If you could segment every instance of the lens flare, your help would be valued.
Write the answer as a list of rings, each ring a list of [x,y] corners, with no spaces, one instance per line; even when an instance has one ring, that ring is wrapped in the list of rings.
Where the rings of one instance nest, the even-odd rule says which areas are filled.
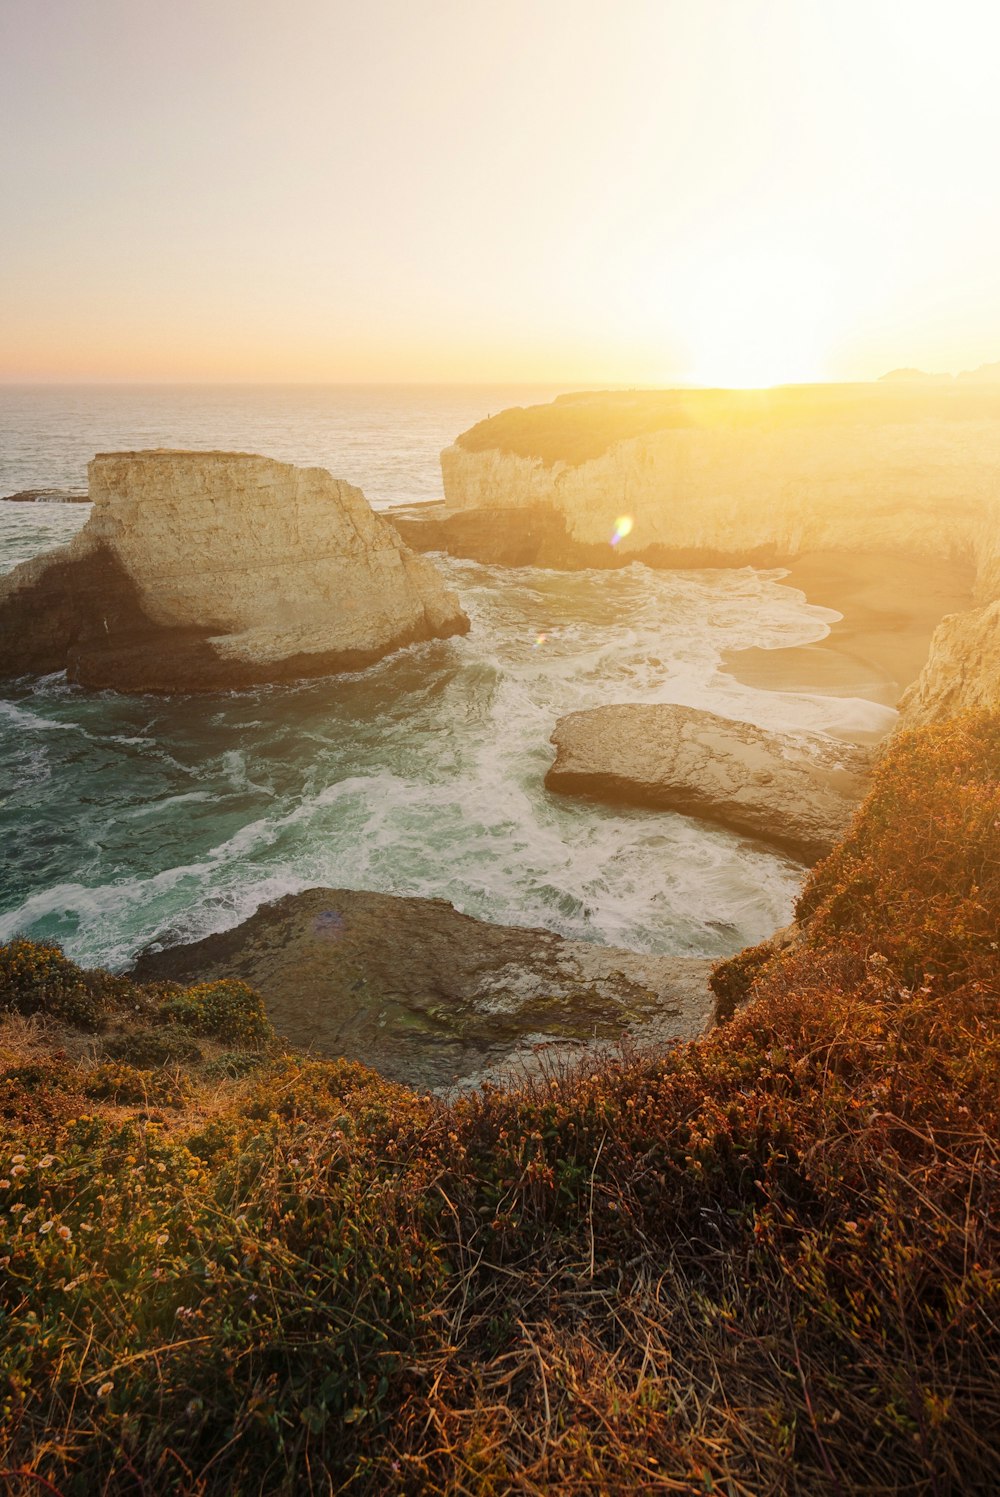
[[[537,648],[544,644],[548,637],[545,633],[540,633],[536,638],[532,647],[533,648]]]
[[[617,518],[610,542],[611,546],[616,546],[619,542],[630,534],[634,525],[634,521],[631,515],[625,514]]]

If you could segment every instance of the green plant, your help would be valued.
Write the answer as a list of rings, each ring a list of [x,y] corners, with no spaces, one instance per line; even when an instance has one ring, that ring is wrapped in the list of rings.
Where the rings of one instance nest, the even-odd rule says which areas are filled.
[[[248,984],[235,980],[222,980],[191,986],[166,1002],[161,1009],[164,1018],[198,1035],[210,1037],[249,1049],[261,1046],[273,1038],[273,1030],[267,1018],[262,998]]]
[[[67,959],[58,947],[18,938],[0,946],[0,1009],[8,1009],[25,1015],[42,1014],[88,1029],[96,1029],[102,1017],[103,1007],[81,969]]]

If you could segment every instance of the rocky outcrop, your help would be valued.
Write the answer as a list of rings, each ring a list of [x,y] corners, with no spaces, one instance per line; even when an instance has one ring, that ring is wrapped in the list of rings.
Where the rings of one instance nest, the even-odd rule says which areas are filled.
[[[827,854],[841,837],[867,787],[869,759],[865,751],[816,734],[775,734],[747,723],[728,720],[705,711],[677,705],[610,705],[561,717],[551,737],[558,753],[544,780],[550,790],[593,797],[606,802],[643,805],[708,819],[779,847],[810,863]]]
[[[900,728],[909,728],[941,720],[967,710],[1000,711],[1000,603],[999,599],[979,609],[950,615],[943,619],[933,636],[927,661],[920,675],[900,699]]]
[[[549,565],[614,565],[639,558],[653,565],[774,564],[810,551],[847,551],[971,559],[981,574],[980,596],[987,601],[1000,589],[1000,389],[994,386],[915,389],[874,384],[744,392],[700,391],[586,395],[521,412],[505,412],[464,434],[441,455],[446,507],[429,521],[454,548],[489,562],[491,535],[507,547],[514,511],[544,537]],[[611,546],[617,518],[627,513],[634,522],[630,533]],[[483,517],[479,530],[457,517],[472,512]]]
[[[2,497],[2,502],[43,503],[87,503],[90,496],[86,493],[49,488],[38,488],[18,491]]]
[[[563,939],[549,931],[493,925],[465,916],[443,901],[321,888],[290,896],[262,908],[237,928],[190,945],[142,955],[133,974],[140,980],[166,979],[188,982],[234,976],[259,989],[278,1033],[295,1045],[333,1056],[346,1055],[411,1084],[440,1085],[532,1054],[536,1046],[556,1046],[561,1053],[598,1039],[610,1042],[635,1029],[651,1040],[694,1037],[706,1029],[713,1006],[707,983],[712,960],[647,955]]]
[[[247,454],[151,451],[97,456],[89,466],[91,515],[71,544],[21,565],[0,581],[0,677],[67,669],[71,679],[89,686],[133,690],[216,690],[359,668],[406,644],[467,631],[468,620],[430,562],[407,549],[392,526],[371,510],[360,490],[317,468],[302,468]]]

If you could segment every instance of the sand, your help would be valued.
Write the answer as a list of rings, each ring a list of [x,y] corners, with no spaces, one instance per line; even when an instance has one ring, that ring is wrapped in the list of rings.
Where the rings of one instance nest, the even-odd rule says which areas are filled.
[[[915,560],[889,555],[854,555],[846,553],[806,553],[791,564],[783,584],[805,593],[808,602],[841,612],[841,620],[831,624],[829,636],[812,644],[780,648],[755,648],[724,652],[723,668],[741,682],[760,689],[861,698],[892,707],[925,663],[932,634],[943,616],[970,607],[973,581],[972,564]]]

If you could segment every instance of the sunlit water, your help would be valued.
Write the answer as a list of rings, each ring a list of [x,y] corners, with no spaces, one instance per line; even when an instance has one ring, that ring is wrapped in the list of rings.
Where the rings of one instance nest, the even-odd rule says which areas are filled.
[[[886,711],[866,703],[755,691],[716,671],[723,648],[803,642],[823,636],[832,615],[777,584],[781,574],[750,571],[655,572],[636,564],[615,572],[515,571],[438,558],[474,624],[468,637],[412,648],[354,676],[210,697],[124,697],[80,691],[57,677],[5,686],[0,697],[0,940],[17,931],[57,938],[75,958],[122,967],[143,945],[190,939],[237,924],[268,899],[319,884],[444,898],[471,915],[649,951],[717,955],[759,939],[788,918],[803,870],[791,861],[721,829],[667,813],[613,809],[547,794],[543,786],[553,724],[567,710],[610,702],[680,702],[783,727],[867,726]],[[502,400],[446,392],[346,398],[308,443],[316,393],[300,409],[286,390],[269,406],[260,391],[243,408],[230,390],[200,404],[186,391],[189,426],[177,421],[174,392],[131,393],[111,430],[112,396],[75,391],[60,417],[43,398],[33,437],[27,394],[0,409],[18,431],[16,470],[0,465],[9,487],[75,486],[82,429],[90,446],[228,445],[328,465],[383,502],[433,496],[438,447]],[[86,505],[0,505],[0,570],[67,538],[86,520]]]

